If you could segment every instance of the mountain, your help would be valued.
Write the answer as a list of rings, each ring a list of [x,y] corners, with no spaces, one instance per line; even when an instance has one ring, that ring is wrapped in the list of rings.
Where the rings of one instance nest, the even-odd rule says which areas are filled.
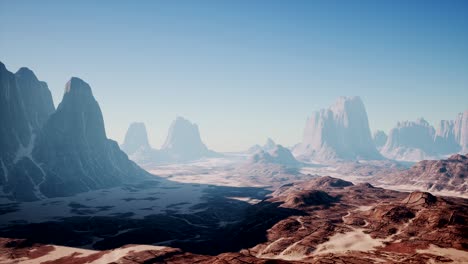
[[[455,120],[441,120],[438,125],[437,130],[425,120],[421,118],[415,121],[398,122],[396,127],[390,131],[386,144],[382,147],[381,152],[387,158],[406,161],[419,161],[425,159],[438,159],[447,155],[458,153],[463,153],[468,152],[468,111],[458,114]]]
[[[369,127],[367,115],[363,102],[359,97],[340,97],[335,104],[328,109],[323,109],[315,113],[307,120],[302,142],[295,146],[293,152],[298,159],[307,161],[348,160],[356,160],[360,159],[369,160],[380,159],[382,158],[376,148],[372,139]]]
[[[125,136],[124,142],[121,146],[121,149],[127,154],[130,159],[140,165],[155,164],[168,162],[168,157],[166,156],[160,151],[151,147],[148,140],[147,132],[145,124],[141,122],[135,122],[130,124],[130,125]]]
[[[468,110],[465,110],[463,113],[459,113],[456,118],[454,122],[454,136],[456,141],[460,146],[461,150],[459,151],[462,153],[468,153]]]
[[[149,143],[146,128],[144,123],[131,123],[125,136],[124,142],[121,146],[122,150],[127,153],[130,159],[143,166],[159,164],[175,163],[180,162],[186,162],[208,157],[217,157],[219,154],[208,149],[201,140],[197,125],[181,117],[177,117],[172,123],[169,129],[168,135],[164,144],[160,150],[151,147]]]
[[[38,80],[34,73],[30,69],[23,67],[18,70],[15,74],[17,82],[27,119],[36,133],[41,128],[48,118],[55,110],[50,90],[48,88],[47,83]]]
[[[441,120],[440,122],[434,138],[434,146],[437,153],[444,154],[449,154],[456,153],[461,150],[461,148],[455,137],[455,122],[451,120]]]
[[[378,149],[382,148],[385,144],[387,140],[388,136],[387,135],[384,131],[378,130],[376,131],[375,131],[373,135],[373,139],[374,143],[377,148]]]
[[[253,154],[257,152],[262,150],[267,152],[272,150],[276,147],[276,143],[270,138],[267,138],[267,139],[264,145],[262,146],[261,146],[257,144],[251,147],[247,150],[247,153],[249,153]]]
[[[267,138],[267,140],[263,146],[263,150],[268,152],[274,150],[275,148],[276,150],[278,146],[271,138]]]
[[[416,161],[433,158],[437,158],[438,154],[434,145],[435,130],[427,121],[422,118],[415,121],[410,121],[398,122],[396,127],[392,129],[389,133],[388,139],[385,145],[382,147],[381,152],[384,156],[391,159],[409,161]]]
[[[250,163],[276,164],[281,165],[287,167],[296,167],[300,166],[300,162],[295,159],[290,150],[280,145],[276,145],[268,151],[265,150],[261,150],[254,154],[250,158]]]
[[[1,167],[0,172],[0,186],[3,186],[3,191],[8,192],[12,190],[11,185],[19,180],[18,172],[17,171],[23,164],[27,164],[31,165],[32,161],[31,153],[34,146],[36,136],[49,116],[55,110],[50,91],[49,91],[46,83],[39,81],[32,71],[26,68],[19,69],[17,73],[13,74],[7,70],[4,64],[0,62],[0,119],[2,123],[0,127],[0,163]],[[34,166],[30,166],[31,174],[39,168]],[[24,188],[29,188],[27,182]]]
[[[420,190],[434,192],[448,192],[466,194],[468,191],[468,182],[467,178],[468,172],[468,159],[467,155],[455,154],[446,159],[438,160],[425,160],[418,162],[408,169],[387,175],[383,175],[376,178],[375,180],[388,186],[395,186],[402,189],[415,190]]]
[[[161,149],[161,152],[170,160],[176,162],[180,162],[194,160],[202,158],[219,156],[219,154],[208,149],[201,139],[198,127],[197,125],[182,117],[178,117],[171,123],[166,140]]]
[[[152,148],[149,143],[146,128],[144,123],[139,122],[135,122],[130,124],[125,136],[124,142],[121,146],[121,148],[127,155],[131,155],[140,150],[144,150]]]
[[[13,166],[8,171],[9,176],[3,190],[9,197],[17,200],[28,201],[48,197],[70,196],[78,193],[101,188],[112,187],[124,183],[143,179],[150,175],[128,159],[127,155],[120,150],[116,142],[107,138],[104,126],[104,122],[100,108],[92,93],[90,86],[79,78],[73,78],[67,83],[62,101],[56,110],[47,117],[43,116],[50,111],[50,101],[46,97],[51,93],[44,90],[44,84],[33,86],[37,84],[31,76],[31,72],[20,70],[20,78],[27,76],[29,81],[17,82],[20,89],[22,84],[29,87],[25,91],[23,106],[36,107],[37,110],[19,112],[15,121],[22,125],[29,125],[31,132],[35,130],[35,123],[38,131],[32,135],[27,148],[21,143],[16,153],[24,153],[15,158]],[[44,96],[36,104],[32,103],[31,93]],[[14,89],[13,85],[5,88],[2,81],[2,89]],[[18,127],[13,123],[8,123],[7,127]],[[8,135],[13,140],[20,137],[14,135]],[[22,109],[18,106],[10,109]],[[42,127],[37,127],[46,120]],[[33,117],[32,122],[27,117]]]

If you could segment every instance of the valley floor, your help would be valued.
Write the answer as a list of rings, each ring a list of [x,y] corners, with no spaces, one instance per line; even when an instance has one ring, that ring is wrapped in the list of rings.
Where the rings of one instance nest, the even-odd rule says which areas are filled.
[[[461,230],[466,230],[466,223],[458,222],[465,219],[468,200],[460,198],[439,198],[437,208],[430,204],[400,212],[400,202],[409,194],[395,191],[415,191],[404,186],[389,186],[373,180],[374,176],[393,172],[403,169],[393,164],[362,163],[324,165],[308,164],[296,169],[286,169],[268,165],[253,165],[245,163],[246,156],[233,155],[182,164],[142,166],[157,177],[138,184],[88,192],[73,196],[18,203],[4,199],[0,201],[0,249],[0,263],[106,263],[114,261],[125,263],[185,263],[188,259],[197,259],[201,263],[264,263],[269,259],[294,262],[337,263],[352,261],[359,263],[395,261],[453,261],[457,263],[468,262],[468,240],[459,237]],[[385,220],[388,226],[382,225],[386,215],[396,210],[403,219],[408,215],[416,219],[428,213],[426,207],[434,212],[441,212],[438,219],[452,212],[452,218],[445,220],[440,228],[454,233],[457,244],[430,242],[433,237],[423,243],[413,232],[422,232],[429,227],[413,224],[415,220]],[[467,197],[465,194],[441,192],[433,194]],[[462,209],[466,211],[459,216],[461,220],[454,220],[453,215]],[[305,194],[305,190],[323,190]],[[362,183],[371,182],[375,187]],[[404,247],[412,249],[405,253]],[[353,183],[346,183],[339,178]]]

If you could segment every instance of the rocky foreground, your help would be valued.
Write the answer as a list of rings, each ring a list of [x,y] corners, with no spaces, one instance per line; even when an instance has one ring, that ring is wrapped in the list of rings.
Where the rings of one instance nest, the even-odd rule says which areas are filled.
[[[330,177],[319,177],[311,180],[282,186],[267,199],[248,208],[241,217],[240,223],[220,229],[223,234],[223,239],[213,238],[216,244],[240,245],[241,250],[233,252],[221,252],[203,253],[199,250],[179,249],[170,246],[140,245],[128,245],[110,250],[94,250],[54,245],[37,244],[27,239],[5,238],[0,239],[0,263],[199,263],[369,263],[374,262],[397,263],[468,263],[468,199],[452,197],[437,197],[425,192],[406,193],[378,188],[368,184],[355,185],[350,182]],[[287,217],[275,217],[272,213],[279,212],[276,206],[288,211]],[[209,241],[200,242],[213,249],[217,246]],[[258,241],[253,246],[251,241]]]

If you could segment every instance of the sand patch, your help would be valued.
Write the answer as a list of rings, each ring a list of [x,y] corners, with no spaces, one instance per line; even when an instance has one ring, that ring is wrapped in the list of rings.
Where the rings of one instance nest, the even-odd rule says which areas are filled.
[[[468,252],[452,248],[442,248],[432,244],[426,249],[419,249],[415,251],[418,253],[424,253],[434,255],[441,256],[452,259],[454,264],[455,263],[468,263]]]
[[[346,233],[339,233],[334,235],[330,237],[329,241],[328,241],[317,246],[317,248],[314,253],[316,254],[337,253],[345,253],[349,251],[357,251],[368,252],[373,250],[376,248],[384,245],[382,240],[372,238],[369,234],[364,233],[362,229],[355,229]]]

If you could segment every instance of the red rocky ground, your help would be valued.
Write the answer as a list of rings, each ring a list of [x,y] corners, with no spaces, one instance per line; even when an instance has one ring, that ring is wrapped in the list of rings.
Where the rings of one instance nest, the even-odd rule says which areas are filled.
[[[0,263],[14,263],[27,260],[48,263],[98,263],[234,263],[370,263],[374,262],[391,263],[468,263],[468,199],[452,197],[437,197],[425,192],[406,193],[377,188],[369,184],[354,185],[345,181],[329,177],[321,177],[310,181],[287,185],[280,188],[264,203],[279,204],[283,208],[292,209],[297,213],[278,221],[268,229],[262,242],[252,247],[235,252],[224,253],[213,256],[189,253],[175,248],[131,245],[113,250],[101,251],[87,251],[47,245],[31,244],[24,240],[5,238],[0,240]],[[269,207],[259,203],[247,212],[246,224],[239,226],[239,233],[247,233],[271,219]],[[225,243],[230,243],[231,238],[226,236]]]

